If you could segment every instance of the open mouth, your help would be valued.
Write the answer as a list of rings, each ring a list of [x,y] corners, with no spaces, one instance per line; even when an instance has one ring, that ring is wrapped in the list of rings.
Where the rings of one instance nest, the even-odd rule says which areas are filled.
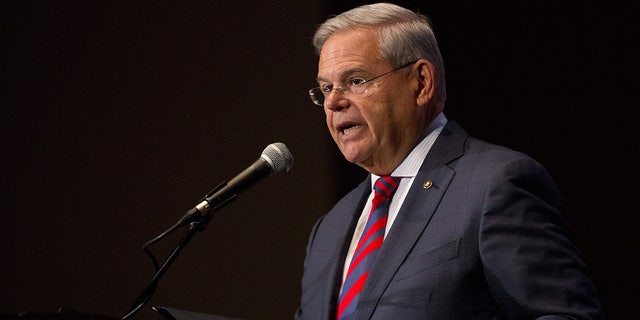
[[[348,124],[350,125],[347,125],[339,127],[339,132],[343,134],[347,134],[356,129],[360,127],[360,125],[352,124]]]

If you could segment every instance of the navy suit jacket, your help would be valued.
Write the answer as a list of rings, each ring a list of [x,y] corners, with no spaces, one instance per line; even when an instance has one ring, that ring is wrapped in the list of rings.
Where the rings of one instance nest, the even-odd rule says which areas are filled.
[[[545,169],[526,155],[470,137],[457,123],[450,121],[443,130],[424,161],[384,243],[359,299],[355,319],[387,319],[400,320],[423,319],[598,319],[603,317],[596,291],[585,264],[571,237],[559,194]],[[371,185],[369,177],[339,201],[331,211],[316,223],[309,238],[302,282],[301,305],[294,317],[300,320],[334,320],[344,261],[356,222],[370,192]]]

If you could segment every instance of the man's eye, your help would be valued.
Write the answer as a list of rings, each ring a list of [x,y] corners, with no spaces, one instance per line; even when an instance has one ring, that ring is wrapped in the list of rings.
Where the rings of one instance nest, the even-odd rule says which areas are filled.
[[[367,82],[366,81],[366,80],[362,78],[353,78],[348,81],[349,86],[360,86]]]
[[[329,94],[332,90],[332,86],[330,85],[322,85],[324,86],[320,86],[321,91],[326,94]]]

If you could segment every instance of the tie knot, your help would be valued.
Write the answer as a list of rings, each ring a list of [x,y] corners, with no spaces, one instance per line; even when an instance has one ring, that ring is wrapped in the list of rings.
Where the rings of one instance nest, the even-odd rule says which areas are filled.
[[[403,178],[399,177],[386,176],[382,176],[374,183],[374,188],[376,196],[382,196],[386,198],[391,198],[398,186],[400,181]]]

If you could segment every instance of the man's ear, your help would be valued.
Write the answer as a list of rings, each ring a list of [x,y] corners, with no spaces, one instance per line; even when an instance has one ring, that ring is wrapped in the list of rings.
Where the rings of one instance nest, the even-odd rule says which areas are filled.
[[[426,106],[433,97],[435,89],[435,69],[433,65],[429,60],[425,59],[421,59],[417,62],[418,82],[418,90],[416,93],[417,104],[420,106]]]

